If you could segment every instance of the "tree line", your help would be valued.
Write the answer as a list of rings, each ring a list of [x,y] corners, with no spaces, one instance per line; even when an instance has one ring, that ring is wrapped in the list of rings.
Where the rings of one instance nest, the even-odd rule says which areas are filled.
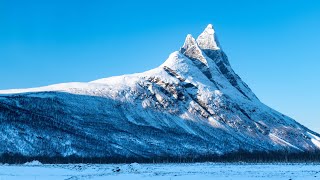
[[[163,156],[151,157],[146,158],[144,157],[91,157],[84,157],[72,155],[73,156],[26,156],[19,154],[5,153],[0,156],[0,163],[17,164],[22,164],[36,160],[46,164],[65,164],[88,163],[100,164],[117,163],[131,163],[135,162],[140,163],[186,163],[205,162],[209,162],[236,163],[238,162],[255,163],[311,163],[320,162],[320,152],[310,152],[290,153],[281,151],[265,152],[255,152],[239,151],[220,155],[200,155],[176,157],[176,156],[167,157]]]

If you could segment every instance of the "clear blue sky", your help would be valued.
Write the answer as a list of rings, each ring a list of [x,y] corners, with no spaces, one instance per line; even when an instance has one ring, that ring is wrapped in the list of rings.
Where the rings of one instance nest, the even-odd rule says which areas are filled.
[[[111,76],[143,71],[156,67],[166,60],[169,54],[178,49],[183,43],[186,34],[190,33],[196,36],[210,23],[214,25],[222,45],[227,54],[234,69],[249,85],[261,100],[272,107],[292,117],[314,130],[320,132],[320,21],[320,0],[256,0],[238,1],[234,0],[182,1],[117,1],[45,0],[0,0],[0,89],[22,88],[42,86],[56,83],[76,81],[88,81]]]

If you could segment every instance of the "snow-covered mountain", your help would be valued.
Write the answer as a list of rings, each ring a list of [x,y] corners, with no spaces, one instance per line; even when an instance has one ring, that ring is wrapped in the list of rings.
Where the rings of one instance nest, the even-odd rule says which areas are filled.
[[[48,155],[52,156],[59,155],[67,156],[72,155],[91,157],[181,157],[193,155],[203,155],[222,154],[240,151],[259,151],[314,152],[320,150],[320,136],[292,119],[278,112],[263,104],[233,70],[225,53],[223,52],[212,25],[208,25],[202,34],[195,40],[192,36],[188,35],[183,46],[179,51],[173,52],[161,66],[147,72],[102,79],[86,83],[66,83],[37,88],[0,91],[0,153],[19,153],[26,156]]]

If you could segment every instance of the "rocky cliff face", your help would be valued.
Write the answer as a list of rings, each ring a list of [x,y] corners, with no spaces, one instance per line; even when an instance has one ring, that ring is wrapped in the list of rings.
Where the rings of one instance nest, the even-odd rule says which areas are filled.
[[[255,151],[269,152],[274,151],[299,152],[312,152],[320,150],[320,141],[319,134],[315,133],[288,117],[264,105],[233,70],[226,55],[221,48],[212,25],[208,25],[202,34],[196,40],[189,34],[184,44],[180,50],[172,53],[166,61],[159,67],[143,73],[107,78],[85,83],[67,83],[32,89],[0,91],[0,153],[19,153],[26,156],[48,155],[53,156],[60,155],[65,156],[76,155],[88,157],[182,157],[192,155],[206,155],[223,154],[242,150],[250,152]]]

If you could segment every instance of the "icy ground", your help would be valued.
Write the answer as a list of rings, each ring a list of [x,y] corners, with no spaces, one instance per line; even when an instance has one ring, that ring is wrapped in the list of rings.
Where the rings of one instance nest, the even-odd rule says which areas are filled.
[[[42,165],[36,162],[32,162],[24,165],[0,165],[0,180],[15,180],[19,179],[30,180],[74,180],[91,179],[95,180],[116,179],[150,179],[154,180],[163,179],[178,179],[182,180],[197,179],[210,179],[219,180],[237,179],[254,180],[252,179],[292,180],[301,179],[306,180],[313,179],[311,180],[320,179],[320,164],[233,164],[211,163],[174,164],[139,164],[135,163],[131,164],[122,164],[118,165],[114,164],[102,165],[88,165],[84,164],[68,165]]]

